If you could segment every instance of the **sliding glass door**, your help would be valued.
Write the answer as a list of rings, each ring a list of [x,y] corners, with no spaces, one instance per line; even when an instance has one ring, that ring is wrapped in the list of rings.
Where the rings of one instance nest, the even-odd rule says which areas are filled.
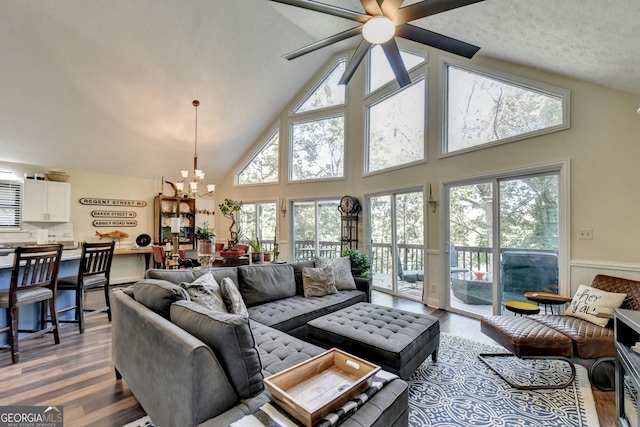
[[[453,310],[481,316],[501,313],[505,301],[526,301],[525,292],[532,291],[558,293],[559,289],[560,205],[560,171],[549,171],[542,173],[497,177],[445,186],[447,197],[449,256],[447,307]]]
[[[372,257],[373,287],[377,289],[411,299],[422,300],[425,262],[424,255],[424,204],[423,189],[396,192],[368,197],[370,238]]]

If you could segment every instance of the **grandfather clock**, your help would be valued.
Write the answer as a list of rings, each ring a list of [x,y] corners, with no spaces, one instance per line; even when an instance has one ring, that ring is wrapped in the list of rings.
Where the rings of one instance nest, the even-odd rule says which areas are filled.
[[[358,216],[361,210],[361,206],[357,198],[352,196],[342,196],[338,209],[341,213],[341,251],[348,249],[357,249],[358,245]]]

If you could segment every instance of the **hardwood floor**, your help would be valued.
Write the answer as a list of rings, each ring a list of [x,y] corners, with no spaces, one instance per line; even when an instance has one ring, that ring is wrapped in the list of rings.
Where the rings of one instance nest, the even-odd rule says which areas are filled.
[[[64,407],[65,427],[118,427],[142,417],[145,413],[124,381],[116,381],[111,360],[111,327],[104,315],[87,319],[85,334],[79,334],[76,324],[65,324],[61,326],[61,345],[54,345],[52,335],[20,342],[20,363],[12,365],[9,351],[0,351],[0,406],[13,405],[47,405]],[[374,292],[373,302],[380,305],[393,306],[403,310],[434,315],[439,318],[441,331],[490,344],[496,343],[481,333],[479,321],[471,318],[427,307],[420,303]],[[601,427],[615,426],[615,393],[593,390]],[[93,300],[102,301],[101,293],[88,292],[87,303],[90,308]]]

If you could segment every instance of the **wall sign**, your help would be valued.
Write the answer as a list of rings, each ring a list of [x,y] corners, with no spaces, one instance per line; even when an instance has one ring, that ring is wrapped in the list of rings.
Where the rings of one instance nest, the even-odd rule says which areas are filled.
[[[129,207],[145,207],[147,204],[147,202],[142,200],[133,200],[113,199],[91,198],[82,198],[78,201],[84,205],[114,206]]]
[[[137,213],[133,211],[118,211],[98,210],[94,210],[90,213],[93,217],[102,218],[135,218],[137,215]]]
[[[122,227],[133,227],[137,226],[137,220],[93,220],[93,227],[115,227],[113,226]]]

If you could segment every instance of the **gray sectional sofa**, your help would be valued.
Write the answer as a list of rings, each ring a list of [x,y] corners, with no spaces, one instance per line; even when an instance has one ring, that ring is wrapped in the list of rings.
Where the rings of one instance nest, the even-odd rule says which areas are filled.
[[[340,291],[336,294],[307,298],[303,296],[302,267],[313,267],[313,260],[303,263],[234,267],[197,270],[148,270],[145,278],[127,289],[115,291],[111,302],[113,314],[112,356],[117,377],[125,380],[144,409],[158,427],[226,426],[252,412],[271,399],[268,389],[262,389],[262,379],[326,351],[305,341],[306,322],[356,303],[370,301],[369,281],[355,277],[357,289]],[[178,285],[182,282],[190,283],[210,271],[219,284],[226,276],[235,283],[247,307],[249,319],[220,314],[212,328],[209,317],[191,301],[186,301],[184,290]],[[390,382],[342,425],[347,427],[378,426],[406,426],[408,422],[408,387],[406,382],[397,379]],[[237,342],[252,342],[234,357],[235,347],[228,343]]]

